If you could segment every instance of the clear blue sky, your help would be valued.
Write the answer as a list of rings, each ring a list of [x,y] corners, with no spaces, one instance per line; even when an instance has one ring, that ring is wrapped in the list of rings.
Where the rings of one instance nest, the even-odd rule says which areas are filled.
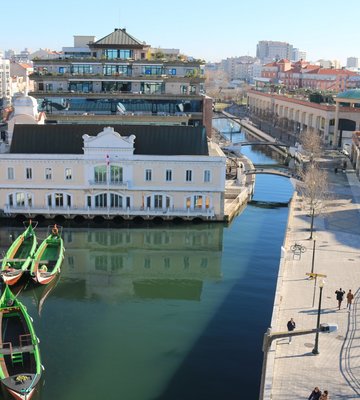
[[[0,50],[13,49],[19,51],[26,47],[34,51],[44,47],[59,51],[64,46],[73,46],[73,35],[94,35],[98,40],[112,32],[114,28],[125,28],[134,37],[155,47],[176,48],[185,54],[208,61],[219,61],[224,58],[245,55],[255,56],[257,43],[261,40],[285,41],[300,49],[307,52],[308,60],[315,61],[319,59],[339,59],[343,64],[349,56],[360,57],[360,31],[357,20],[360,13],[360,0],[303,0],[298,2],[285,0],[219,0],[197,0],[159,1],[139,0],[135,1],[111,0],[96,2],[89,0],[62,0],[58,2],[32,2],[19,0],[15,3],[3,0],[1,6],[1,21]]]

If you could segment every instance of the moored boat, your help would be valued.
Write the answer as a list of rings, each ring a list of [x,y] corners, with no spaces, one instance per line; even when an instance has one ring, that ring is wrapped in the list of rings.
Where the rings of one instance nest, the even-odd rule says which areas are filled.
[[[35,334],[31,318],[27,312],[26,307],[14,296],[7,284],[0,299],[0,329],[1,333],[0,342],[0,379],[3,386],[15,399],[22,400],[30,400],[35,392],[36,387],[40,380],[43,368],[41,362],[39,347],[39,341]]]
[[[35,230],[37,223],[30,220],[24,232],[15,239],[5,254],[1,264],[1,275],[5,284],[12,285],[19,281],[23,274],[30,268],[35,251],[36,251],[37,241]]]
[[[60,268],[64,258],[64,250],[63,240],[61,236],[62,227],[55,225],[49,227],[50,229],[50,233],[42,242],[36,252],[32,261],[30,273],[35,282],[42,284],[46,284],[53,280],[60,272]]]

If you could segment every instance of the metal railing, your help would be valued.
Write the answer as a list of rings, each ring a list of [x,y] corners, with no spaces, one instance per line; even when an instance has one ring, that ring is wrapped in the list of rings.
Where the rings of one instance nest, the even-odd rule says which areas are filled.
[[[165,218],[170,217],[176,217],[191,218],[200,217],[209,219],[213,219],[215,216],[215,212],[214,208],[203,209],[197,208],[173,208],[175,207],[165,208],[133,207],[73,207],[44,207],[35,205],[31,207],[17,207],[5,205],[4,210],[4,214],[10,216],[19,214],[32,215],[38,214],[52,216],[60,215],[64,216],[73,217],[78,215],[87,217],[102,216],[111,217],[120,216],[133,217],[137,216],[148,217],[155,217],[157,216]]]

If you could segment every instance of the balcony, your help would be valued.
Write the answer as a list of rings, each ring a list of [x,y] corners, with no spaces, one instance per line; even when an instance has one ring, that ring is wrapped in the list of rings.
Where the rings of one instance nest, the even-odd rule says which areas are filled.
[[[129,186],[129,181],[117,181],[119,182],[114,181],[102,182],[93,180],[89,180],[88,182],[89,186],[93,187],[97,189],[102,189],[113,188],[120,189],[118,188],[124,189],[128,189],[130,185]]]
[[[78,216],[82,216],[88,219],[92,219],[97,216],[100,216],[106,219],[111,219],[117,216],[120,216],[126,219],[132,219],[136,217],[141,217],[145,219],[151,219],[158,217],[165,219],[172,219],[178,217],[185,219],[191,219],[198,218],[211,220],[216,219],[214,208],[204,209],[164,208],[164,209],[137,207],[120,208],[102,207],[83,207],[85,208],[70,206],[72,207],[43,207],[35,204],[33,207],[18,207],[6,205],[5,206],[3,211],[6,216],[13,217],[19,214],[22,214],[32,218],[39,214],[49,218],[53,218],[57,216],[63,216],[68,219],[72,219]]]

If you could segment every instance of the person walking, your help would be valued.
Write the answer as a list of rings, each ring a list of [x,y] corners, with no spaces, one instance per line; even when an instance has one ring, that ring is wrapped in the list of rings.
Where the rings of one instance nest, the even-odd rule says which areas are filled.
[[[349,311],[351,310],[351,306],[354,296],[350,288],[349,291],[346,296],[347,300],[347,307]]]
[[[322,393],[321,392],[319,388],[317,387],[315,387],[314,390],[313,390],[308,398],[308,400],[319,400]]]
[[[287,328],[289,332],[295,331],[293,330],[297,327],[296,326],[295,322],[292,317],[287,323]],[[289,342],[288,343],[290,344],[292,340],[292,336],[290,334],[289,338]]]
[[[342,300],[343,302],[343,297],[345,293],[345,291],[340,288],[340,289],[335,291],[337,302],[338,300],[338,308],[340,311]]]
[[[319,399],[320,400],[329,400],[328,392],[329,391],[325,390],[324,391],[321,395]]]

